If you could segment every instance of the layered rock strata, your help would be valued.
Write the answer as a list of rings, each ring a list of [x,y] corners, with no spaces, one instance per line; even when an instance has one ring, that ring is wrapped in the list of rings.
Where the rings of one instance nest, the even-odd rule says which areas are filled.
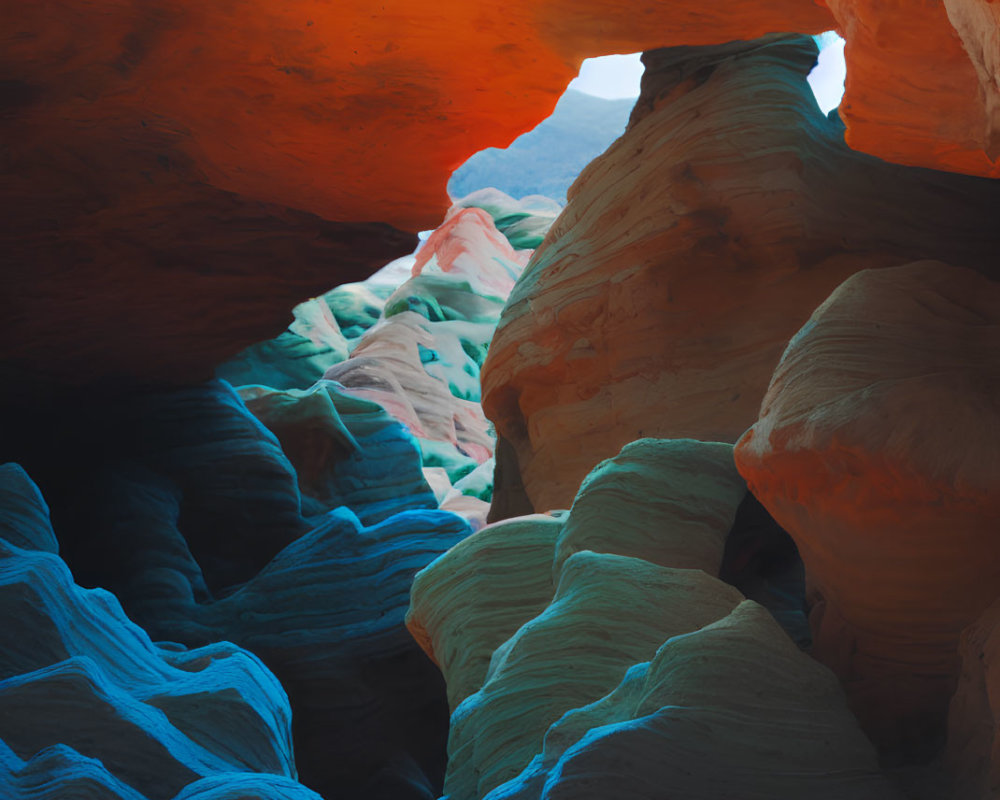
[[[482,190],[456,203],[414,255],[395,260],[364,282],[341,286],[295,307],[293,324],[278,338],[254,345],[218,368],[217,374],[239,385],[253,412],[277,432],[298,473],[300,487],[309,507],[336,505],[318,484],[325,459],[342,460],[351,452],[350,467],[337,467],[361,488],[390,503],[379,461],[393,457],[385,448],[391,435],[379,434],[380,443],[366,455],[344,435],[336,410],[325,409],[330,397],[340,407],[354,399],[362,407],[382,407],[419,440],[425,479],[431,483],[440,507],[458,512],[478,528],[484,525],[492,492],[494,437],[480,406],[480,370],[503,305],[533,251],[514,245],[537,241],[554,221],[553,202],[537,197],[517,201],[496,190]],[[397,493],[412,508],[412,487]],[[353,500],[344,502],[364,516]]]
[[[650,797],[667,786],[706,800],[732,792],[755,798],[843,797],[892,798],[897,796],[878,771],[875,754],[849,712],[834,676],[799,652],[766,611],[714,576],[746,489],[735,470],[729,444],[647,440],[632,443],[615,458],[601,464],[584,482],[570,512],[517,518],[496,523],[471,536],[417,574],[406,625],[446,676],[452,713],[445,795],[452,800],[559,797]]]
[[[95,429],[91,449],[67,451],[64,465],[74,477],[53,504],[65,554],[80,582],[114,590],[130,616],[155,638],[191,647],[233,647],[228,641],[249,649],[277,675],[292,701],[297,762],[307,785],[326,795],[432,799],[442,783],[448,706],[440,676],[406,632],[402,622],[413,573],[471,532],[464,519],[441,510],[423,477],[421,455],[414,438],[381,408],[320,383],[311,391],[244,390],[261,419],[255,418],[232,388],[220,381],[196,388],[130,399],[115,409],[116,430]],[[0,527],[13,524],[53,548],[55,540],[44,516],[18,500],[5,503]],[[238,716],[217,711],[219,726],[239,727]],[[71,741],[48,720],[52,744]],[[29,604],[19,611],[29,625],[33,618]],[[11,474],[13,486],[24,485],[23,475]],[[23,633],[24,647],[32,649],[33,636]]]
[[[130,621],[111,593],[78,587],[56,550],[47,519],[49,514],[36,487],[17,466],[9,463],[0,468],[0,492],[10,500],[0,547],[0,603],[5,621],[0,649],[0,790],[6,798],[30,800],[67,797],[149,800],[196,796],[221,800],[239,787],[242,796],[282,796],[292,800],[314,800],[317,796],[297,782],[291,742],[291,710],[281,685],[254,654],[223,641],[192,650],[176,644],[153,644],[146,632]]]
[[[839,121],[821,116],[805,79],[816,58],[815,44],[806,38],[781,36],[714,47],[665,49],[646,54],[643,88],[626,134],[583,172],[570,192],[570,202],[535,254],[507,303],[483,371],[483,402],[508,455],[498,466],[498,512],[566,507],[588,469],[641,435],[733,441],[753,422],[771,374],[789,337],[840,282],[856,271],[934,257],[995,274],[998,242],[991,212],[1000,200],[1000,187],[995,182],[887,164],[847,149]],[[523,483],[520,501],[504,497]]]
[[[976,800],[996,797],[1000,792],[1000,600],[962,633],[959,650],[962,666],[957,688],[949,707],[948,730],[948,762],[957,779],[954,797],[958,800]]]
[[[361,0],[336,5],[300,0],[279,6],[258,0],[217,8],[182,0],[160,0],[151,6],[103,2],[82,8],[68,0],[43,5],[7,2],[3,10],[4,47],[0,62],[0,124],[5,150],[2,204],[9,230],[1,242],[18,302],[8,318],[6,383],[17,380],[22,397],[30,380],[36,393],[91,377],[129,376],[143,381],[201,381],[220,359],[279,330],[285,308],[331,282],[344,282],[409,249],[400,228],[413,231],[433,225],[446,204],[444,185],[451,170],[482,147],[505,144],[549,114],[583,57],[677,45],[708,45],[788,30],[811,33],[837,28],[847,37],[851,71],[843,108],[853,145],[890,160],[986,175],[997,175],[996,14],[984,0],[960,0],[910,7],[865,0],[839,0],[825,4],[771,0],[713,12],[694,0],[664,5],[644,0],[625,14],[609,0],[574,3],[558,0],[499,8],[431,7],[407,1],[373,9]],[[89,377],[73,370],[79,359],[90,364]]]
[[[919,759],[932,755],[943,739],[945,714],[959,674],[959,635],[1000,595],[1000,558],[995,521],[1000,511],[1000,412],[996,403],[1000,380],[1000,285],[970,270],[921,261],[903,267],[858,273],[838,288],[791,341],[773,378],[757,421],[736,446],[736,463],[754,493],[795,540],[819,601],[812,611],[814,655],[838,673],[865,728],[888,753]]]

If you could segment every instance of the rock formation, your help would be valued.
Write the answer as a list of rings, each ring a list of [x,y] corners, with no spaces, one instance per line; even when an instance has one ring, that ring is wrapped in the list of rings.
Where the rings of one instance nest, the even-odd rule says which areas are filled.
[[[945,714],[959,673],[958,636],[1000,595],[1000,557],[995,522],[1000,510],[1000,451],[997,447],[1000,380],[1000,285],[972,271],[931,261],[857,274],[844,283],[816,311],[788,346],[764,399],[758,422],[741,438],[736,450],[737,465],[752,491],[796,541],[813,588],[821,599],[813,610],[814,655],[838,673],[867,732],[888,752],[919,759],[933,754],[943,739]]]
[[[1000,790],[998,649],[1000,357],[996,209],[1000,203],[1000,16],[990,0],[891,5],[877,0],[765,0],[716,9],[699,0],[538,0],[508,4],[298,0],[195,3],[190,0],[0,0],[0,297],[0,612],[0,798],[26,800],[496,800],[644,798],[676,793],[697,800],[900,800],[889,775],[910,800],[991,800]],[[507,144],[550,111],[584,56],[646,49],[643,91],[624,134],[571,188],[568,205],[482,188],[446,209],[448,173],[479,148]],[[839,119],[818,114],[805,80],[817,52],[807,33],[843,32],[850,72]]]
[[[765,610],[714,577],[744,492],[727,444],[646,439],[627,445],[617,457],[599,465],[584,482],[568,515],[522,517],[495,523],[468,538],[417,574],[406,625],[446,676],[452,712],[446,799],[650,797],[665,787],[705,800],[733,794],[756,798],[844,797],[897,798],[879,771],[874,752],[848,710],[835,676],[800,652]]]
[[[410,2],[375,8],[359,0],[333,6],[312,0],[278,6],[258,0],[217,8],[180,0],[134,5],[104,1],[84,8],[66,0],[40,5],[5,1],[2,16],[4,44],[0,58],[0,130],[7,145],[2,164],[7,231],[0,242],[17,302],[7,313],[5,381],[42,395],[51,388],[82,383],[74,364],[88,361],[87,379],[125,377],[145,383],[203,380],[222,358],[279,330],[286,307],[328,285],[354,279],[409,247],[399,231],[430,227],[444,209],[447,174],[478,149],[505,144],[549,114],[583,57],[675,45],[707,45],[789,30],[812,34],[837,27],[847,36],[851,75],[843,108],[852,144],[887,159],[984,175],[996,175],[996,14],[984,0],[892,7],[870,0],[838,0],[826,4],[771,0],[713,12],[694,0],[665,5],[646,0],[623,14],[615,2],[557,0],[499,8],[432,7]]]
[[[516,458],[500,459],[494,515],[566,507],[586,472],[632,439],[647,436],[733,441],[753,422],[772,371],[789,337],[833,288],[855,271],[933,257],[996,274],[997,239],[991,211],[1000,201],[1000,188],[992,181],[895,166],[847,149],[839,121],[821,116],[805,79],[815,59],[815,44],[801,37],[775,37],[707,48],[675,48],[646,53],[643,89],[626,134],[578,177],[566,209],[535,254],[508,302],[483,371],[483,407]],[[526,497],[519,501],[507,497],[521,481]]]
[[[78,581],[113,589],[130,616],[154,638],[190,647],[247,648],[273,671],[291,698],[297,762],[307,785],[328,796],[433,798],[442,778],[448,707],[439,675],[402,625],[413,573],[471,532],[462,518],[440,510],[422,475],[421,455],[414,439],[382,409],[320,383],[311,391],[243,390],[274,434],[252,415],[230,386],[217,381],[201,387],[129,399],[115,414],[117,431],[98,430],[87,470],[75,471],[72,485],[56,495],[58,529]],[[6,499],[0,524],[20,546],[29,539],[51,550],[55,541],[34,487],[12,466],[0,493]],[[29,655],[41,646],[31,627],[43,613],[24,600],[12,613],[25,627],[18,636]],[[98,680],[71,665],[37,690]],[[170,799],[184,784],[167,780],[166,767],[141,767]],[[39,735],[55,737],[43,744],[76,746],[48,717],[39,717]],[[237,728],[243,712],[224,707],[213,711],[218,725]],[[120,760],[133,751],[126,735],[119,735]],[[37,751],[27,744],[13,752],[28,762]],[[65,725],[86,732],[81,721],[67,715]],[[12,764],[11,775],[43,768]],[[223,746],[230,740],[224,733],[211,733]]]
[[[794,647],[765,610],[746,600],[725,617],[690,634],[667,639],[650,661],[631,667],[614,690],[600,700],[567,713],[546,732],[544,748],[520,775],[486,795],[489,800],[596,800],[609,797],[638,800],[656,796],[665,789],[693,800],[716,800],[727,795],[756,800],[799,800],[803,798],[901,800],[901,796],[880,773],[873,750],[848,710],[833,676]],[[781,755],[776,758],[773,743],[780,729]]]
[[[15,464],[0,467],[0,492],[10,501],[0,544],[0,604],[5,622],[0,638],[0,787],[4,797],[43,798],[82,797],[148,800],[201,796],[221,799],[238,784],[246,796],[266,796],[272,786],[290,800],[309,800],[317,796],[297,782],[292,749],[289,699],[276,679],[251,652],[221,641],[193,650],[170,643],[153,644],[146,632],[127,619],[113,595],[100,589],[86,590],[75,584],[65,564],[55,552],[45,506],[35,486]],[[211,779],[217,792],[185,791],[203,779]]]
[[[976,800],[996,797],[1000,791],[1000,600],[962,633],[960,645],[962,668],[957,688],[949,709],[948,732],[948,759],[952,772],[958,777],[955,795],[956,800]]]

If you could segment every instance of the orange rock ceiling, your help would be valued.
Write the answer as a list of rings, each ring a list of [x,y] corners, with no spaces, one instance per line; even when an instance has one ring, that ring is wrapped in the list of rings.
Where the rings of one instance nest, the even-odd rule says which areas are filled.
[[[281,329],[292,304],[337,283],[357,278],[412,247],[412,240],[390,229],[354,228],[354,223],[380,222],[408,231],[437,226],[447,205],[444,186],[452,168],[486,145],[502,145],[546,116],[585,56],[682,44],[709,44],[787,30],[810,33],[838,27],[847,35],[850,72],[844,108],[851,144],[888,159],[979,174],[998,174],[983,150],[995,151],[993,124],[998,106],[995,11],[981,0],[905,5],[877,0],[764,0],[715,7],[698,0],[623,3],[604,0],[515,3],[294,0],[0,0],[0,207],[4,212],[0,249],[7,313],[4,360],[20,365],[3,380],[10,387],[37,370],[57,385],[73,372],[76,383],[117,375],[149,382],[201,379],[224,357]]]
[[[784,30],[812,33],[840,26],[848,36],[849,90],[844,106],[853,143],[888,159],[984,174],[996,172],[977,144],[985,117],[976,70],[940,3],[908,7],[870,0],[831,0],[831,11],[816,3],[775,0],[724,6],[714,13],[700,1],[632,3],[627,14],[610,1],[485,4],[456,0],[435,3],[307,0],[230,0],[205,4],[179,0],[82,2],[63,0],[27,3],[5,0],[0,25],[5,32],[2,63],[22,140],[10,148],[15,156],[41,132],[62,129],[66,148],[85,160],[97,129],[108,134],[103,145],[128,150],[140,148],[160,131],[180,135],[179,146],[215,187],[303,210],[337,221],[384,221],[409,230],[436,225],[445,206],[443,187],[450,170],[481,147],[505,143],[546,116],[585,56],[680,44],[708,44]]]

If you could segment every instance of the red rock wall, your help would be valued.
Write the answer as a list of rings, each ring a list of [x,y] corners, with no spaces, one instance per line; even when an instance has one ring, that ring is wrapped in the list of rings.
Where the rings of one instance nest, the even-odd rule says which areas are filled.
[[[0,5],[0,199],[5,225],[0,244],[9,311],[5,354],[20,366],[4,375],[6,385],[126,376],[148,382],[201,379],[219,359],[280,330],[287,307],[329,285],[355,279],[408,247],[393,231],[335,227],[287,212],[292,207],[340,223],[384,222],[409,231],[436,226],[447,204],[444,187],[449,171],[485,145],[502,145],[545,117],[585,56],[679,44],[707,44],[790,30],[812,33],[839,26],[849,35],[852,66],[845,109],[853,144],[887,158],[983,174],[996,173],[982,149],[994,154],[995,82],[995,18],[975,0],[914,8],[862,0],[829,4],[775,0],[712,9],[699,1],[630,4],[627,14],[612,0],[488,5],[451,0],[442,3],[231,0],[203,4],[182,0],[1,0]]]

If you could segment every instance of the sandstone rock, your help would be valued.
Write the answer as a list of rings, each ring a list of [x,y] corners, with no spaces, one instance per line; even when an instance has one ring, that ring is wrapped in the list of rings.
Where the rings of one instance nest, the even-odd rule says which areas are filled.
[[[251,346],[226,363],[216,368],[215,375],[237,386],[253,383],[265,385],[275,389],[307,388],[320,378],[327,368],[347,358],[349,354],[349,342],[342,332],[330,307],[323,299],[314,298],[293,308],[295,320],[286,331],[274,339]]]
[[[1000,796],[1000,601],[996,601],[979,619],[963,632],[960,643],[962,666],[957,689],[949,708],[948,731],[948,762],[957,780],[954,797],[958,800],[978,800]]]
[[[801,653],[764,609],[705,571],[718,569],[727,532],[740,525],[739,550],[755,542],[766,548],[775,536],[768,524],[744,509],[745,487],[734,467],[730,445],[692,441],[640,440],[596,468],[584,482],[571,511],[511,519],[491,525],[464,540],[416,575],[406,626],[446,676],[452,713],[445,795],[449,800],[635,797],[656,797],[666,788],[707,800],[729,795],[752,798],[899,798],[878,768],[875,752],[858,727],[833,674]]]
[[[623,798],[644,800],[667,791],[692,800],[713,800],[728,796],[759,800],[799,800],[803,798],[901,798],[879,771],[874,751],[848,710],[834,675],[798,651],[761,606],[746,600],[725,617],[694,632],[667,640],[650,661],[631,667],[615,690],[594,703],[569,711],[546,731],[544,748],[521,775],[487,794],[488,800]]]
[[[997,17],[981,0],[951,0],[922,7],[917,14],[913,7],[895,6],[875,0],[832,0],[827,5],[837,20],[837,29],[846,38],[845,57],[849,65],[845,94],[838,111],[847,126],[847,142],[854,148],[892,162],[1000,178],[997,160],[997,86],[993,81],[998,63],[996,53]]]
[[[377,403],[402,423],[418,438],[447,443],[478,463],[485,461],[492,455],[493,443],[487,431],[489,426],[477,401],[455,396],[449,384],[425,370],[424,357],[433,358],[444,349],[460,361],[458,373],[467,364],[473,364],[469,371],[478,373],[478,367],[463,350],[459,340],[443,331],[441,340],[426,318],[414,312],[407,311],[395,315],[365,334],[350,359],[329,369],[323,378],[342,384],[348,394]]]
[[[530,251],[516,251],[497,229],[490,215],[480,208],[455,206],[443,224],[432,233],[413,258],[409,277],[387,297],[379,322],[365,330],[351,350],[350,358],[330,367],[323,377],[341,383],[349,394],[379,403],[422,441],[432,443],[431,450],[450,447],[460,457],[470,461],[467,471],[489,460],[493,456],[494,441],[480,406],[480,370],[504,302]],[[391,264],[382,280],[389,281],[397,268]],[[425,458],[424,467],[448,466]],[[453,458],[445,453],[445,463]]]
[[[229,385],[216,381],[205,386],[129,399],[108,411],[116,426],[88,431],[90,447],[74,441],[62,465],[71,475],[71,490],[52,504],[63,551],[81,582],[113,589],[130,615],[157,639],[198,647],[221,641],[242,642],[274,670],[294,700],[294,729],[298,761],[305,783],[328,796],[429,800],[443,783],[448,704],[440,675],[406,631],[403,622],[412,575],[471,531],[461,517],[435,510],[394,512],[415,506],[433,509],[437,504],[422,478],[420,455],[411,436],[377,406],[319,384],[313,392],[269,392],[258,386],[245,391],[260,414],[284,439],[312,495],[302,498],[296,469],[282,451],[279,439],[254,417]],[[18,519],[37,528],[45,510],[10,504]],[[312,450],[354,441],[357,451],[318,454]],[[369,524],[347,509],[330,510],[328,503],[353,502]],[[36,636],[21,635],[29,651]],[[346,755],[331,759],[331,748]]]
[[[507,238],[497,229],[490,214],[479,208],[462,208],[454,207],[443,224],[433,231],[427,241],[417,252],[413,269],[413,276],[432,271],[464,277],[469,281],[473,291],[478,294],[503,298],[508,296],[527,259],[521,259],[515,252]]]
[[[714,47],[665,49],[646,54],[643,88],[627,132],[577,179],[566,209],[549,232],[509,298],[483,370],[483,408],[517,458],[499,458],[496,508],[505,509],[507,488],[519,472],[531,507],[537,510],[567,506],[587,471],[628,442],[646,436],[733,441],[753,422],[769,378],[788,339],[829,292],[854,271],[935,257],[995,274],[997,244],[991,212],[1000,200],[1000,185],[990,181],[890,165],[847,149],[839,122],[822,117],[805,80],[817,53],[811,39],[778,36]]]
[[[643,439],[626,445],[618,455],[598,465],[583,482],[555,549],[555,570],[574,553],[584,550],[632,556],[663,566],[681,569],[699,569],[712,576],[718,575],[727,536],[747,488],[734,465],[731,445],[683,440]]]
[[[290,779],[297,777],[291,747],[291,710],[280,684],[255,656],[225,641],[190,651],[179,645],[157,645],[125,616],[114,596],[102,590],[85,590],[75,584],[64,562],[51,551],[21,548],[5,540],[0,541],[0,603],[5,621],[0,652],[0,785],[11,798],[59,797],[78,790],[74,796],[119,797],[123,800],[169,798],[200,777],[243,772],[268,773]],[[24,479],[23,503],[43,506],[36,487]]]
[[[480,208],[489,213],[498,230],[505,235],[515,249],[533,249],[540,245],[549,228],[562,210],[562,205],[553,199],[539,195],[530,195],[517,200],[496,188],[483,188],[475,191],[455,201],[454,206],[465,208],[472,207]]]
[[[13,545],[23,548],[58,553],[58,545],[49,517],[49,510],[37,487],[18,464],[9,463],[0,465],[0,538]]]
[[[551,599],[555,588],[552,572],[552,558],[556,539],[562,527],[562,521],[545,515],[536,515],[493,524],[467,538],[419,572],[414,580],[406,623],[411,634],[442,671],[448,688],[449,703],[452,709],[482,685],[494,651],[524,623],[542,611]]]
[[[888,159],[996,176],[996,17],[982,0],[956,0],[910,8],[869,0],[836,0],[827,5],[771,0],[715,11],[694,0],[665,5],[645,0],[625,14],[610,0],[575,3],[559,0],[507,8],[432,7],[409,2],[383,10],[357,0],[334,7],[307,0],[281,5],[247,0],[237,10],[170,0],[143,7],[104,1],[90,14],[68,0],[51,5],[9,3],[4,12],[0,130],[6,143],[3,207],[9,232],[2,243],[19,300],[9,317],[4,383],[42,396],[48,389],[116,375],[172,383],[203,380],[220,360],[280,330],[285,309],[334,281],[353,280],[410,248],[410,238],[376,220],[414,231],[434,224],[445,205],[448,172],[485,145],[504,145],[548,114],[585,56],[674,45],[708,45],[790,29],[810,34],[837,27],[847,35],[851,70],[844,110],[853,144]],[[81,361],[90,365],[85,375],[72,368]]]
[[[142,622],[159,637],[180,642],[234,641],[256,653],[281,680],[293,705],[296,758],[306,783],[326,796],[432,798],[435,784],[440,785],[446,721],[443,689],[438,675],[405,630],[403,622],[413,575],[433,558],[468,535],[470,529],[460,517],[443,511],[405,511],[367,528],[346,507],[330,512],[317,526],[280,552],[260,573],[233,593],[210,602],[193,604],[178,596],[150,611]]]
[[[596,700],[613,689],[629,666],[652,657],[659,645],[669,637],[691,632],[724,616],[743,599],[737,591],[698,570],[674,570],[629,557],[583,551],[572,555],[561,567],[556,593],[547,608],[524,625],[495,651],[483,686],[463,701],[453,712],[449,737],[449,761],[444,793],[451,800],[477,799],[518,774],[541,748],[546,730],[566,712]]]
[[[331,381],[320,381],[307,390],[271,391],[262,387],[244,387],[240,393],[250,411],[277,436],[296,471],[305,513],[318,514],[339,506],[347,506],[366,524],[375,524],[405,509],[434,508],[437,504],[423,476],[418,447],[409,432],[378,405],[348,394]]]
[[[839,675],[866,730],[888,753],[924,759],[941,744],[946,707],[958,677],[958,635],[997,598],[1000,569],[995,520],[1000,510],[1000,448],[997,441],[1000,286],[967,269],[922,261],[902,267],[858,273],[839,287],[792,339],[773,378],[757,422],[737,444],[735,462],[753,492],[796,541],[810,581],[823,600],[813,611],[814,654]]]

